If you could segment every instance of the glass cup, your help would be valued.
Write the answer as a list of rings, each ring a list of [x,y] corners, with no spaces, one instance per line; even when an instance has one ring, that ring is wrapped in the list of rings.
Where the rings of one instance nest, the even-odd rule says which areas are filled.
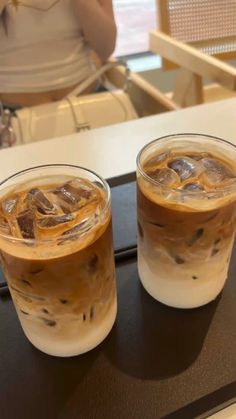
[[[137,201],[138,223],[138,269],[141,282],[149,294],[159,301],[167,305],[180,308],[191,308],[201,306],[215,299],[225,284],[235,235],[236,215],[236,147],[230,143],[215,137],[195,134],[180,134],[161,138],[150,143],[141,150],[137,158]]]
[[[81,167],[66,165],[47,165],[37,167],[20,172],[1,183],[0,188],[0,254],[2,266],[19,319],[25,334],[32,344],[45,353],[56,356],[74,356],[89,351],[103,341],[110,331],[116,318],[117,306],[111,216],[110,189],[106,182],[94,173]]]

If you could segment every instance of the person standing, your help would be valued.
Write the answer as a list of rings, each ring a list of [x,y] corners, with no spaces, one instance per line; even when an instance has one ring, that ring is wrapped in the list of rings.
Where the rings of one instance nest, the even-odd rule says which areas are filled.
[[[0,101],[4,104],[14,107],[31,106],[56,101],[61,99],[92,74],[95,68],[94,59],[94,53],[98,57],[101,63],[105,62],[114,51],[116,40],[116,26],[113,9],[112,0],[0,0]],[[91,86],[89,91],[93,90],[95,86]]]

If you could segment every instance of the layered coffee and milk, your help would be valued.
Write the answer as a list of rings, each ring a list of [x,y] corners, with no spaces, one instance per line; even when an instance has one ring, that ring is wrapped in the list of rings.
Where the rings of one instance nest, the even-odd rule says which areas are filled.
[[[219,153],[198,151],[186,152],[170,148],[150,155],[142,163],[142,171],[138,173],[138,238],[139,242],[138,257],[138,267],[141,280],[147,291],[156,299],[168,305],[185,308],[200,306],[214,299],[222,289],[227,276],[228,269],[235,232],[236,206],[236,169],[232,162],[222,158]]]
[[[88,351],[102,341],[110,331],[116,317],[116,296],[111,221],[111,209],[104,192],[97,184],[82,178],[69,177],[65,179],[58,176],[44,183],[43,179],[35,182],[18,185],[15,189],[3,196],[0,203],[0,244],[2,264],[21,324],[27,337],[39,349],[49,354],[61,356],[71,356]]]

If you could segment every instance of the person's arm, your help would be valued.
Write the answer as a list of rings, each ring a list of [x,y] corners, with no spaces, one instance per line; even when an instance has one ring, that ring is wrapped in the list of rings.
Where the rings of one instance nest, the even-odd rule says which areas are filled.
[[[116,41],[116,27],[113,10],[112,0],[74,0],[77,14],[78,14],[79,23],[83,32],[85,39],[91,47],[97,54],[102,61],[106,61],[109,56],[111,55],[114,50]]]
[[[0,0],[0,20],[1,18],[1,17],[4,7],[6,7],[7,3],[7,0]]]
[[[4,8],[7,4],[7,0],[0,0],[0,16],[2,13]]]
[[[0,24],[2,24],[5,34],[7,37],[8,31],[7,23],[8,17],[8,15],[6,6],[7,4],[7,0],[0,0]]]

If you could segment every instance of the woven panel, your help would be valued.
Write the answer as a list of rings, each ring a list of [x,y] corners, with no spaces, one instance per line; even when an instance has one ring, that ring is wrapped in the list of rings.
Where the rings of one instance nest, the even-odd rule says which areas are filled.
[[[236,51],[236,39],[235,41],[229,42],[222,42],[222,44],[215,44],[213,43],[207,46],[201,47],[198,49],[205,53],[209,55],[217,55],[222,54],[226,52],[230,53]]]
[[[217,39],[236,35],[236,0],[168,0],[170,33],[175,38],[185,42],[200,41],[211,39]]]

